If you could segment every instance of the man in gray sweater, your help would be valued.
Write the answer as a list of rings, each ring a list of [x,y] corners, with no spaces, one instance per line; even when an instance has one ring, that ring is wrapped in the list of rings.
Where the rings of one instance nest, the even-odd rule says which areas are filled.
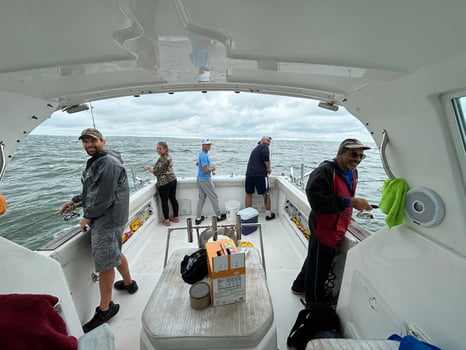
[[[83,217],[80,222],[81,231],[90,231],[92,251],[96,270],[99,274],[100,304],[96,309],[94,316],[89,322],[83,325],[83,329],[86,333],[112,318],[119,310],[119,305],[112,302],[112,287],[115,277],[115,267],[124,279],[113,284],[116,289],[126,291],[133,295],[138,289],[137,283],[131,277],[126,257],[122,253],[122,241],[121,237],[128,219],[129,211],[129,189],[127,175],[119,153],[109,150],[105,150],[105,141],[102,135],[98,130],[90,128],[83,130],[79,138],[86,152],[92,157],[88,159],[85,169],[82,174],[82,182],[83,186],[81,194],[74,197],[60,208],[62,213],[72,211],[78,206],[83,206]]]

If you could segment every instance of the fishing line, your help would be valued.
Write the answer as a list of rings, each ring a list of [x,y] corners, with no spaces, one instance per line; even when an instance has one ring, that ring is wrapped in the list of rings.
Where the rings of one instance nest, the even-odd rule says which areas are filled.
[[[385,180],[386,179],[383,179],[379,180],[358,180],[358,183],[362,183],[373,182],[384,182]]]
[[[23,226],[11,232],[8,233],[11,234],[11,235],[23,230],[31,226],[39,223],[58,215],[60,215],[56,212],[53,213],[48,215],[40,219],[36,220],[33,222]],[[80,216],[80,214],[76,212],[71,212],[69,213],[64,215],[63,218],[64,221],[68,221],[72,219]]]

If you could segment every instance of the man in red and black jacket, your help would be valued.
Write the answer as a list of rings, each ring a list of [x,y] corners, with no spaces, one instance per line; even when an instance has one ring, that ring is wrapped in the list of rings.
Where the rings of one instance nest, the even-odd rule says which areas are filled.
[[[365,157],[363,150],[371,149],[356,139],[346,139],[340,144],[336,158],[331,161],[324,161],[311,173],[306,188],[306,194],[312,210],[309,217],[309,225],[311,233],[308,248],[308,253],[301,270],[291,288],[293,293],[298,294],[304,293],[306,297],[306,305],[322,302],[326,302],[325,295],[325,285],[335,253],[335,248],[344,236],[351,220],[353,208],[360,210],[373,210],[367,199],[355,197],[358,174],[356,168]]]

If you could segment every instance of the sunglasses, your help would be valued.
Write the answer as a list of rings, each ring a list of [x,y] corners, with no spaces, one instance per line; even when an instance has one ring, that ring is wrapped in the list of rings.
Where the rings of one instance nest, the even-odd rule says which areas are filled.
[[[366,155],[362,153],[359,153],[355,151],[349,151],[351,154],[352,158],[358,158],[358,157],[362,160],[366,158]]]

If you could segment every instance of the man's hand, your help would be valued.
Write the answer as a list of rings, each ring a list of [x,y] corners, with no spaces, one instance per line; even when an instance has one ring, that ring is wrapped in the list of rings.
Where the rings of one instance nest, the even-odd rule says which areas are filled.
[[[71,201],[68,201],[64,203],[61,208],[58,212],[58,214],[62,215],[62,214],[70,212],[76,209],[77,205],[75,202]]]
[[[357,197],[353,197],[351,198],[350,199],[350,206],[360,211],[365,210],[365,211],[369,211],[373,209],[373,208],[366,199]]]
[[[80,228],[82,232],[86,232],[91,222],[91,219],[87,218],[82,218],[80,221]]]

